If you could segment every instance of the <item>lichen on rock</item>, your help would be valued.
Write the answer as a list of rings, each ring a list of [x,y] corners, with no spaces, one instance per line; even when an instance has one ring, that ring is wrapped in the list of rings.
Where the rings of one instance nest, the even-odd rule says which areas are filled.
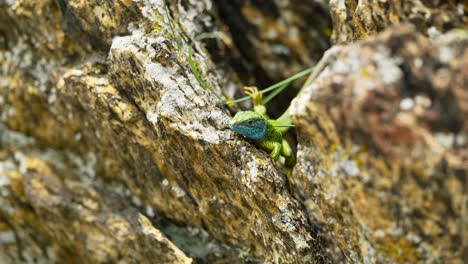
[[[467,135],[466,125],[466,96],[459,96],[466,93],[466,69],[468,40],[467,35],[451,32],[431,41],[410,27],[396,27],[387,30],[375,37],[337,49],[328,59],[326,69],[293,102],[292,116],[297,127],[298,143],[298,161],[294,175],[297,189],[305,199],[309,199],[320,208],[319,215],[323,215],[324,220],[316,221],[318,225],[326,225],[324,233],[332,236],[329,240],[336,240],[346,259],[359,262],[368,259],[372,262],[402,262],[435,259],[443,261],[463,258],[464,246],[458,242],[466,239],[466,234],[452,231],[464,229],[464,203],[462,199],[466,174],[466,148],[456,145],[442,146],[435,136],[440,133]],[[453,57],[450,61],[440,61],[446,45],[452,46]],[[441,82],[445,77],[452,82]]]

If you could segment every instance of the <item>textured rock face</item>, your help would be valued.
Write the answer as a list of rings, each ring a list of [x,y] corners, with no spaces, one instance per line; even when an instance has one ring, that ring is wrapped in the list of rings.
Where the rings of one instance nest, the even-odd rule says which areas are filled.
[[[398,25],[408,23],[414,25],[418,32],[431,36],[436,36],[455,28],[464,28],[468,22],[467,13],[468,7],[464,1],[441,1],[437,0],[433,1],[417,0],[412,1],[398,0],[365,1],[351,0],[331,0],[329,4],[332,17],[334,30],[331,39],[336,43],[344,43],[365,38],[383,30],[392,25]]]
[[[375,262],[414,262],[418,260],[463,261],[467,246],[460,242],[467,240],[464,210],[467,174],[466,123],[468,101],[467,97],[468,35],[453,32],[431,41],[407,27],[389,29],[376,37],[356,44],[334,48],[328,52],[327,66],[312,84],[306,87],[303,92],[293,103],[292,116],[297,127],[298,143],[298,162],[293,173],[297,189],[305,201],[312,223],[318,226],[329,240],[335,241],[347,259],[354,262],[368,261]]]
[[[312,238],[301,205],[287,191],[284,174],[262,153],[246,142],[232,135],[227,126],[229,116],[210,91],[202,89],[191,72],[187,62],[188,49],[174,44],[178,40],[168,23],[162,3],[121,4],[129,16],[139,11],[140,19],[128,24],[127,36],[120,36],[122,19],[118,16],[106,19],[107,13],[93,20],[87,19],[89,10],[107,10],[105,6],[69,2],[60,5],[62,19],[56,19],[50,33],[52,42],[56,42],[59,50],[51,56],[49,50],[35,49],[25,42],[18,52],[13,40],[20,42],[32,38],[21,29],[28,26],[19,24],[22,33],[8,39],[8,44],[2,55],[6,65],[2,73],[7,81],[2,84],[2,120],[9,128],[2,127],[2,134],[14,129],[34,137],[34,147],[44,146],[57,154],[51,157],[45,154],[37,158],[42,162],[49,161],[50,171],[60,170],[55,177],[47,172],[39,172],[40,178],[22,176],[17,185],[35,184],[30,189],[29,204],[33,223],[43,225],[45,232],[35,235],[43,240],[35,242],[42,251],[50,253],[42,257],[55,259],[82,258],[90,262],[117,261],[133,254],[124,250],[128,240],[143,259],[153,255],[167,255],[168,261],[190,261],[156,227],[149,225],[151,220],[165,228],[167,222],[189,227],[197,232],[174,232],[191,238],[189,233],[210,234],[205,240],[194,236],[205,250],[187,249],[192,257],[234,259],[294,262],[313,258]],[[19,12],[25,9],[40,14],[57,7],[55,2],[39,2],[32,6],[25,2],[17,2],[4,7],[11,20],[16,21]],[[7,164],[21,162],[14,153],[32,153],[29,146],[17,150],[15,144],[8,138],[3,141],[6,149],[12,148],[12,157],[4,159]],[[99,203],[109,195],[97,187],[109,188],[127,202],[121,205],[111,203],[108,209]],[[10,211],[4,211],[5,222],[13,224],[3,227],[8,232],[25,232]],[[68,194],[70,188],[62,175],[65,171],[75,177],[82,192]],[[94,210],[87,210],[79,204],[74,207],[72,201],[86,197],[94,192],[96,201],[84,201]],[[23,246],[17,252],[3,251],[13,261],[24,258]],[[67,33],[73,25],[90,41],[82,43],[82,36]],[[5,175],[3,188],[10,194],[11,178]],[[3,201],[17,207],[13,197],[5,196]],[[112,222],[117,220],[119,232],[113,236]],[[220,93],[217,81],[209,87],[216,93]],[[36,61],[42,62],[40,71],[32,66]],[[23,245],[22,234],[12,239]],[[64,200],[59,205],[47,202],[51,200]],[[202,61],[202,69],[213,67]],[[67,36],[68,48],[64,39],[55,36]],[[52,188],[52,193],[39,191]],[[73,13],[73,20],[64,14]],[[5,167],[8,173],[16,168]],[[75,54],[87,54],[76,59]],[[151,237],[141,236],[147,231]],[[59,193],[68,193],[64,199]]]
[[[328,6],[318,1],[306,5],[301,1],[277,1],[273,4],[247,3],[240,1],[169,1],[167,8],[162,1],[38,1],[0,1],[0,258],[6,262],[79,262],[96,263],[109,262],[138,263],[158,259],[161,263],[220,262],[300,263],[315,262],[463,261],[467,238],[465,230],[468,96],[466,87],[468,72],[467,35],[462,32],[451,32],[430,40],[412,27],[395,27],[367,40],[329,50],[316,77],[294,101],[292,111],[297,130],[298,160],[291,177],[295,189],[289,192],[285,174],[266,154],[227,129],[230,113],[216,95],[232,96],[239,93],[240,80],[264,82],[283,78],[316,61],[328,44]],[[208,42],[207,51],[199,40],[190,45],[189,39],[206,32],[222,32],[219,38]],[[350,32],[335,18],[337,1],[330,1],[335,36]],[[195,64],[205,84],[197,80],[187,61],[191,47]],[[383,29],[388,23],[383,23],[378,29],[346,40],[363,38]],[[457,27],[464,18],[456,15],[450,21]],[[424,25],[438,27],[438,19],[426,21]],[[272,106],[280,108],[287,104],[286,100]],[[391,9],[403,18],[402,9]],[[451,12],[439,11],[443,18]],[[227,19],[228,13],[239,19]],[[354,9],[345,5],[346,13]]]
[[[36,262],[63,261],[95,263],[111,262],[117,260],[127,263],[140,263],[156,257],[165,263],[192,263],[190,259],[153,225],[149,219],[131,206],[129,199],[115,189],[88,179],[78,178],[67,170],[63,153],[57,153],[52,150],[27,149],[31,155],[23,154],[22,149],[7,147],[1,151],[2,193],[2,223],[8,229],[2,229],[2,262]],[[28,145],[33,144],[35,140],[28,139],[3,130],[4,137],[15,137]]]

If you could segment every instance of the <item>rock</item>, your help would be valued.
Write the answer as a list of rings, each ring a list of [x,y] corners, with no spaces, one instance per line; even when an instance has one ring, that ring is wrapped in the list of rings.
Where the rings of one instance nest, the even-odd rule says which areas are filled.
[[[132,206],[129,199],[124,195],[96,180],[76,179],[66,166],[66,162],[60,159],[66,156],[65,153],[56,153],[52,150],[35,150],[34,156],[27,156],[17,149],[7,147],[1,151],[2,159],[0,163],[2,182],[2,194],[0,200],[2,204],[1,218],[8,228],[2,230],[2,250],[0,254],[3,261],[14,263],[23,262],[78,261],[100,263],[118,260],[129,263],[135,263],[158,257],[163,263],[191,263],[192,261],[163,234],[152,225],[151,221]],[[2,133],[13,133],[7,130]],[[15,244],[17,249],[11,250]]]
[[[165,255],[163,243],[175,253],[167,256],[169,260],[189,260],[155,228],[149,231],[161,244],[147,241],[153,238],[138,235],[148,222],[141,223],[139,210],[149,211],[154,217],[209,234],[207,241],[213,241],[221,253],[208,252],[200,257],[253,260],[291,262],[313,258],[312,237],[307,231],[307,220],[299,202],[288,193],[285,176],[266,155],[228,130],[229,113],[212,94],[220,93],[216,75],[206,74],[211,86],[204,90],[191,71],[187,62],[188,46],[179,47],[173,43],[181,36],[175,36],[167,19],[163,6],[140,2],[136,7],[143,22],[128,23],[128,36],[117,36],[120,26],[108,24],[90,28],[85,19],[78,23],[87,34],[103,37],[98,41],[91,40],[81,46],[76,35],[66,35],[72,39],[53,38],[61,44],[70,43],[70,47],[52,55],[45,49],[32,49],[26,41],[21,52],[8,49],[1,54],[8,68],[1,72],[7,81],[2,86],[2,121],[10,130],[19,131],[33,137],[35,149],[45,145],[69,162],[58,174],[46,173],[20,181],[22,188],[29,188],[35,193],[43,189],[52,189],[52,194],[44,193],[45,198],[31,197],[32,211],[39,216],[34,222],[47,228],[51,234],[32,229],[38,239],[47,235],[53,244],[50,255],[57,256],[57,261],[83,257],[90,262],[115,262],[126,254],[123,249],[113,249],[112,228],[97,232],[98,240],[109,240],[109,244],[100,244],[94,252],[74,236],[84,236],[81,241],[86,241],[88,232],[106,225],[114,217],[128,227],[128,236],[134,237],[135,250],[142,250],[140,257],[150,259],[144,252],[146,243],[155,243],[153,254]],[[95,190],[80,186],[82,182],[89,184],[97,182],[105,186],[117,185],[132,203],[125,209],[110,208],[99,217],[97,212],[89,211],[73,227],[77,232],[67,231],[71,220],[67,213],[71,197],[59,205],[47,203],[48,199],[61,200],[60,193],[69,190],[57,180],[67,168],[76,168],[71,173],[75,180],[74,187],[87,190],[74,194],[78,200],[90,192],[97,194],[95,200],[85,202],[99,208],[100,201],[110,195],[100,189]],[[9,18],[15,21],[18,10],[27,9],[35,15],[56,7],[54,2],[40,2],[30,6],[22,2],[17,2],[7,8]],[[101,10],[102,6],[80,6],[80,3],[69,2],[69,10],[76,17],[87,17],[86,10]],[[62,37],[69,28],[69,23],[59,24],[49,33]],[[194,55],[195,60],[210,72],[213,66]],[[102,54],[111,36],[112,42],[107,60]],[[32,61],[44,61],[37,76]],[[95,52],[78,59],[73,57],[77,52]],[[27,39],[36,32],[29,32],[25,35],[15,36],[20,40]],[[195,258],[201,255],[189,247],[188,253]],[[7,140],[3,144],[9,148],[16,145]],[[110,19],[108,23],[119,23],[120,19]],[[10,67],[22,67],[17,71],[8,71]],[[20,153],[31,153],[29,146]],[[15,226],[10,230],[24,232]],[[124,241],[116,247],[126,247]],[[8,216],[5,221],[16,222]],[[27,25],[14,24],[21,28]]]
[[[291,112],[297,129],[298,141],[298,158],[293,177],[301,197],[312,202],[315,213],[309,214],[311,222],[322,229],[325,237],[335,242],[345,257],[335,261],[368,262],[408,262],[437,260],[443,262],[450,260],[462,262],[466,248],[459,242],[468,239],[465,233],[452,231],[465,229],[463,222],[465,218],[463,197],[466,190],[465,183],[468,173],[466,140],[468,129],[466,123],[468,100],[467,91],[468,35],[452,31],[431,41],[410,27],[396,27],[387,30],[372,39],[345,46],[337,46],[326,55],[327,65],[320,75],[294,100]],[[451,137],[454,144],[440,141],[442,134]]]
[[[345,43],[366,38],[366,37],[374,35],[392,25],[411,24],[415,26],[416,30],[429,36],[436,36],[455,28],[465,28],[468,21],[466,14],[468,10],[466,4],[459,1],[430,1],[416,0],[412,1],[398,0],[362,1],[353,0],[349,1],[339,0],[334,0],[330,2],[330,10],[333,22],[333,32],[331,38],[334,43]]]
[[[115,39],[109,57],[111,78],[122,94],[126,94],[144,116],[149,135],[155,147],[150,149],[154,161],[165,173],[163,179],[134,177],[131,181],[140,181],[141,186],[147,188],[143,193],[155,192],[167,196],[156,200],[152,195],[143,198],[175,221],[190,223],[195,227],[204,227],[212,236],[221,241],[251,250],[255,248],[262,248],[250,253],[254,255],[270,252],[270,258],[263,255],[267,260],[290,261],[305,258],[311,258],[310,252],[312,239],[306,231],[306,220],[299,204],[289,195],[285,186],[285,177],[271,162],[267,156],[233,135],[227,128],[228,117],[209,93],[201,88],[186,67],[181,67],[176,57],[171,55],[170,44],[155,36],[144,36],[138,35]],[[154,182],[153,186],[148,186],[148,181]],[[139,52],[145,47],[147,52]],[[134,162],[139,162],[136,156]]]

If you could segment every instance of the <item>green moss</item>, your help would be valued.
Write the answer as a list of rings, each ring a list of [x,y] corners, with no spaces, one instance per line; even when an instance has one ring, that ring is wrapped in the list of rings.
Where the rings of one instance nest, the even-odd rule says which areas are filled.
[[[152,22],[152,28],[151,32],[153,33],[162,31],[162,27],[159,23],[163,22],[163,19],[161,15],[155,10],[153,10],[153,12],[156,18],[156,20]]]
[[[377,248],[378,252],[395,260],[403,262],[406,261],[411,261],[414,256],[414,248],[407,242],[403,241],[403,242],[395,244],[391,244],[387,247],[381,247]]]
[[[369,73],[367,70],[368,69],[362,68],[360,72],[361,77],[366,78],[368,78],[370,74]]]
[[[261,163],[264,164],[267,162],[263,159],[259,157],[256,157],[256,160]]]

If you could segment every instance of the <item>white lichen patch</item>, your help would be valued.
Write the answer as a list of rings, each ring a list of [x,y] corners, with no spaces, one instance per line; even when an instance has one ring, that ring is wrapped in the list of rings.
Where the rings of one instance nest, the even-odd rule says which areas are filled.
[[[341,11],[345,12],[346,10],[345,0],[330,0],[330,6],[336,8]]]
[[[3,144],[9,145],[13,145],[17,147],[24,147],[35,143],[35,142],[34,138],[30,137],[27,136],[19,132],[7,129],[4,124],[0,123],[0,142]]]
[[[15,242],[16,241],[15,239],[14,232],[10,230],[6,231],[0,232],[0,245],[11,244]]]
[[[309,247],[308,243],[304,236],[298,234],[292,233],[291,232],[290,236],[293,240],[295,245],[295,248],[298,250],[303,250],[309,248]]]
[[[15,169],[16,167],[14,163],[10,160],[5,160],[7,161],[0,161],[0,193],[2,193],[1,190],[4,186],[10,185],[10,180],[6,175],[6,171]]]
[[[149,105],[147,110],[145,114],[146,115],[146,119],[150,122],[156,124],[158,121],[160,117],[158,112],[157,105]]]
[[[58,67],[58,65],[56,61],[52,59],[53,60],[49,60],[45,58],[39,58],[41,59],[35,61],[31,73],[34,78],[35,78],[34,85],[38,87],[41,92],[45,92],[47,89],[46,83],[47,83],[51,76],[52,70]]]
[[[452,60],[454,56],[452,48],[451,48],[448,46],[442,46],[439,51],[439,57],[440,61],[444,63],[448,63]]]
[[[162,233],[152,225],[150,221],[143,215],[139,214],[138,217],[138,222],[139,222],[142,229],[142,233],[145,235],[149,235],[158,241],[162,241],[166,240]],[[170,243],[169,241],[166,242]]]
[[[27,170],[26,161],[26,157],[23,152],[17,151],[13,154],[13,155],[16,162],[19,164],[18,168],[20,173],[22,174],[26,174]]]
[[[409,241],[413,241],[412,242],[417,244],[421,242],[422,240],[422,238],[421,237],[417,235],[412,232],[408,232],[406,235],[406,237]]]
[[[210,14],[212,11],[212,4],[211,0],[199,0],[195,1],[191,0],[187,2],[190,3],[183,5],[180,1],[177,6],[180,14],[179,18],[179,22],[183,31],[192,36],[195,36],[203,32],[204,28],[209,28],[213,26],[213,20]]]
[[[2,75],[6,76],[7,75],[12,74],[19,69],[28,69],[32,66],[33,62],[33,54],[30,48],[25,41],[21,37],[11,48],[5,51],[0,51],[0,61],[2,61],[1,68]]]
[[[400,109],[403,111],[407,111],[411,110],[414,106],[414,102],[412,98],[405,98],[400,101]]]
[[[153,208],[149,205],[146,205],[145,210],[146,215],[150,217],[154,217],[155,215]]]
[[[175,79],[175,75],[177,74],[177,69],[175,68],[167,68],[162,65],[158,63],[154,63],[150,62],[152,63],[147,63],[145,66],[145,70],[144,74],[147,79],[153,80],[161,84],[165,89],[170,90],[178,90],[179,86]]]
[[[465,4],[461,3],[458,3],[457,6],[457,11],[459,15],[463,16],[464,14]]]
[[[114,50],[123,51],[128,50],[131,48],[132,38],[131,36],[126,36],[122,37],[115,37],[112,39],[111,52]]]
[[[6,5],[13,6],[17,4],[19,2],[16,0],[5,0]]]
[[[182,125],[177,126],[182,130],[185,131],[194,139],[201,139],[206,142],[213,144],[219,144],[220,142],[220,135],[221,137],[220,131],[210,126],[205,126],[201,124],[197,123],[194,124]],[[222,137],[225,138],[225,136]]]
[[[78,133],[74,134],[73,139],[76,141],[80,141],[82,139],[82,135],[79,131]]]
[[[0,51],[0,61],[2,61],[0,72],[3,76],[14,75],[21,69],[30,74],[34,80],[34,85],[40,89],[40,91],[45,91],[47,82],[50,78],[52,70],[58,66],[57,61],[51,59],[41,58],[34,60],[34,54],[29,41],[20,38],[11,48],[5,51]]]
[[[377,252],[370,242],[366,240],[361,240],[361,251],[362,249],[363,262],[366,264],[376,263],[376,254]],[[352,263],[358,263],[360,262],[360,258],[359,258],[357,253],[355,253],[353,249],[349,247],[349,250],[352,254],[351,258],[352,258],[354,262]]]
[[[291,53],[289,48],[286,46],[279,44],[275,44],[277,45],[271,45],[270,49],[273,54],[283,55],[287,55]]]
[[[356,72],[359,70],[361,62],[360,57],[360,53],[359,49],[355,48],[357,49],[350,50],[346,57],[339,57],[335,62],[333,65],[333,71],[337,73],[347,74],[349,73]]]
[[[414,65],[419,68],[421,68],[423,65],[423,60],[421,58],[418,58],[414,59]]]
[[[95,168],[97,161],[96,153],[90,152],[84,157],[84,159],[70,152],[67,152],[66,155],[74,164],[76,167],[74,170],[75,174],[79,176],[81,180],[85,182],[86,183],[90,183],[94,180],[95,176]]]
[[[454,138],[457,136],[453,133],[444,133],[440,132],[435,134],[435,137],[440,144],[446,148],[451,148],[454,144],[457,138]],[[459,140],[463,142],[459,142],[457,139],[457,144],[461,144],[461,146],[464,142],[461,140]],[[459,137],[462,138],[464,137]]]
[[[154,13],[155,11],[164,10],[165,10],[164,0],[144,0],[146,1],[142,1],[144,5],[141,10],[141,14],[145,17],[152,21],[156,20],[156,17]],[[163,17],[165,16],[160,16]]]
[[[339,176],[340,178],[351,177],[355,177],[359,175],[360,171],[357,165],[355,160],[347,158],[345,151],[340,148],[338,148],[336,153],[333,154],[333,159],[334,161],[332,166],[329,171],[330,176],[335,177]],[[354,153],[360,150],[358,146],[354,146],[350,154]]]
[[[140,198],[134,195],[134,196],[131,197],[131,200],[132,204],[138,207],[141,207],[143,203],[142,202]]]
[[[145,65],[145,77],[150,79],[162,85],[163,89],[166,90],[161,97],[160,101],[157,105],[157,109],[158,113],[168,116],[171,116],[178,119],[182,118],[181,114],[182,110],[189,111],[193,110],[195,105],[193,102],[197,99],[194,95],[191,87],[186,84],[187,79],[180,76],[178,77],[173,77],[177,75],[177,68],[167,68],[157,63],[149,63]]]
[[[373,59],[377,66],[378,76],[380,80],[382,80],[383,84],[389,85],[394,84],[402,80],[403,74],[401,70],[397,65],[390,55],[390,52],[387,47],[383,46],[379,46],[374,54]]]
[[[226,127],[229,125],[230,121],[230,119],[228,115],[224,112],[218,109],[215,109],[210,112],[209,118],[215,122],[215,124],[221,127]]]
[[[297,158],[301,174],[306,175],[308,180],[312,183],[318,183],[322,181],[325,176],[325,174],[322,169],[318,167],[316,169],[312,161],[307,157],[316,157],[320,156],[320,152],[317,148],[304,147],[300,145],[298,147]]]
[[[186,227],[181,227],[174,225],[170,225],[161,230],[170,237],[172,243],[173,243],[179,248],[188,253],[188,255],[203,258],[209,254],[220,254],[222,251],[222,247],[218,245],[216,241],[210,239],[210,237],[207,232],[201,229]]]
[[[247,163],[247,165],[249,169],[249,173],[246,178],[246,186],[250,189],[254,183],[258,181],[259,170],[258,169],[258,162],[257,160],[253,158],[252,160]]]
[[[272,223],[284,232],[287,232],[293,241],[297,250],[301,251],[309,248],[308,241],[307,237],[302,233],[298,232],[295,221],[293,219],[294,213],[289,210],[287,204],[283,205],[285,206],[280,206],[280,213],[272,217]]]
[[[180,187],[176,185],[177,186],[171,186],[171,190],[175,193],[176,197],[179,198],[184,197],[186,194],[186,192]]]
[[[2,117],[1,121],[6,120],[14,116],[16,112],[16,109],[13,107],[7,107],[7,109],[2,114],[1,119]]]
[[[441,35],[441,33],[435,26],[431,26],[431,27],[427,29],[427,33],[430,38],[433,39],[434,39]]]
[[[337,73],[348,73],[350,71],[349,66],[346,62],[346,61],[342,59],[338,59],[333,66],[333,70]]]
[[[169,181],[166,179],[165,178],[162,182],[162,185],[166,187],[167,186],[169,185]]]
[[[330,201],[331,204],[334,204],[336,200],[338,191],[336,186],[332,185],[329,189],[325,191],[325,195],[324,196],[325,200]]]
[[[342,161],[337,163],[340,169],[343,173],[342,175],[350,176],[353,177],[358,176],[360,171],[356,164],[357,163],[353,160],[345,160],[347,161]]]

